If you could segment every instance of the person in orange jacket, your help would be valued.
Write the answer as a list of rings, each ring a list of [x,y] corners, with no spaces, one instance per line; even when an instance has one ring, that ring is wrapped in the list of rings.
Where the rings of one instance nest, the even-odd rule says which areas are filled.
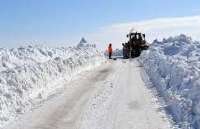
[[[112,44],[110,43],[108,47],[108,49],[109,59],[111,59],[112,53]]]

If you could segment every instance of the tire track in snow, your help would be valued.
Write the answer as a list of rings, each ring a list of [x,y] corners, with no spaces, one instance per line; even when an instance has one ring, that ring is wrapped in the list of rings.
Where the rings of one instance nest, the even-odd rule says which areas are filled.
[[[29,114],[21,119],[22,121],[11,128],[5,128],[8,129],[170,129],[171,127],[169,120],[161,118],[166,114],[161,115],[157,110],[158,104],[152,102],[153,96],[147,89],[141,77],[140,73],[141,67],[138,67],[137,60],[119,60],[115,61],[109,61],[110,65],[102,66],[100,70],[96,70],[91,73],[83,73],[81,76],[70,83],[72,89],[66,88],[63,94],[56,97],[46,102],[43,106]]]
[[[152,100],[154,98],[151,93],[147,90],[143,81],[140,74],[141,68],[138,63],[134,58],[133,60],[129,60],[126,64],[124,73],[120,73],[123,78],[122,80],[121,78],[121,84],[124,84],[120,86],[121,90],[119,90],[119,93],[121,93],[121,98],[120,96],[119,103],[118,114],[115,123],[115,129],[168,129],[172,128],[170,123],[167,119],[165,114],[165,119],[162,118],[162,114],[156,110],[156,105],[158,105],[157,103],[153,103]],[[120,91],[124,91],[125,92],[120,92]]]
[[[112,73],[112,69],[109,64],[99,67],[91,72],[85,72],[81,74],[75,79],[71,82],[67,84],[65,89],[63,89],[63,93],[61,95],[57,95],[46,102],[45,102],[37,109],[36,109],[32,112],[27,113],[19,119],[19,122],[14,122],[9,125],[6,129],[77,129],[76,127],[78,126],[80,115],[81,114],[89,99],[92,95],[98,88],[99,86],[95,84],[105,79],[109,74],[110,73]]]
[[[104,84],[101,83],[101,90],[94,95],[91,99],[88,104],[87,108],[82,117],[82,120],[79,129],[168,129],[172,128],[170,123],[167,118],[166,115],[159,112],[156,107],[158,104],[152,102],[153,97],[151,93],[147,90],[143,81],[140,74],[141,68],[136,60],[128,60],[124,61],[118,60],[120,61],[113,62],[113,68],[115,72],[110,76],[106,79]]]

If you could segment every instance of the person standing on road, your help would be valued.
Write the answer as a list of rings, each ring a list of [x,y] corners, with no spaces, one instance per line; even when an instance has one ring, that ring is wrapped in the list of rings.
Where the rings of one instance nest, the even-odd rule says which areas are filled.
[[[110,43],[108,47],[108,51],[109,59],[111,59],[112,53],[112,44]]]

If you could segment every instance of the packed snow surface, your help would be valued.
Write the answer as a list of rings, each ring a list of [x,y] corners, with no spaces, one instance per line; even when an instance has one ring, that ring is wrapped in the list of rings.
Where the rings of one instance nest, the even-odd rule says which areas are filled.
[[[121,60],[119,59],[115,61],[110,60],[98,67],[92,70],[83,72],[74,78],[66,85],[70,85],[63,89],[62,93],[57,94],[41,104],[42,105],[31,112],[26,113],[19,119],[10,124],[3,129],[174,129],[161,106],[158,102],[156,97],[152,93],[145,85],[146,84],[143,80],[141,74],[144,71],[137,61],[138,60]]]
[[[58,89],[63,87],[63,82],[69,81],[72,77],[76,75],[82,71],[90,69],[101,64],[105,60],[101,53],[96,50],[95,48],[91,47],[76,48],[68,47],[61,47],[55,48],[44,46],[39,45],[31,46],[32,45],[23,47],[11,49],[0,49],[0,127],[1,127],[13,119],[17,116],[31,109],[33,105],[44,100],[49,96],[55,93]]]
[[[163,39],[163,41],[154,41],[150,48],[142,54],[140,58],[140,62],[144,65],[144,68],[149,76],[152,82],[157,89],[160,94],[164,99],[166,103],[166,109],[173,118],[175,122],[179,125],[181,129],[200,129],[200,62],[200,42],[194,41],[191,38],[184,35],[181,35],[176,37],[171,37],[167,39]]]

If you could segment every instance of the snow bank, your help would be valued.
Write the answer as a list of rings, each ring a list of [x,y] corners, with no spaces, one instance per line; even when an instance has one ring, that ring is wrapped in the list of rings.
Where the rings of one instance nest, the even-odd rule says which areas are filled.
[[[31,109],[34,104],[41,101],[45,99],[50,95],[54,93],[58,89],[63,87],[64,83],[80,72],[84,70],[88,70],[100,64],[104,61],[104,57],[96,49],[92,47],[74,48],[69,47],[69,48],[64,47],[54,48],[50,48],[46,46],[41,46],[29,46],[12,49],[0,49],[0,127],[2,127],[11,120],[17,116]]]
[[[171,37],[160,42],[155,40],[148,51],[143,52],[139,60],[144,66],[145,71],[146,71],[154,85],[165,100],[167,105],[166,108],[172,116],[177,124],[183,129],[200,129],[200,62],[200,43],[192,40],[191,38],[184,35],[181,35],[176,37]]]

